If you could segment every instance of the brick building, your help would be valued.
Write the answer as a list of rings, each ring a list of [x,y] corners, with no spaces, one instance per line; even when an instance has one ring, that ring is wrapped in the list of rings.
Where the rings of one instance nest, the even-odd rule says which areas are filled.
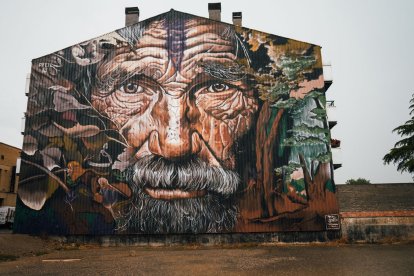
[[[16,196],[18,180],[18,176],[16,173],[16,166],[17,160],[20,156],[21,149],[2,143],[0,143],[0,206],[15,206],[16,202]]]

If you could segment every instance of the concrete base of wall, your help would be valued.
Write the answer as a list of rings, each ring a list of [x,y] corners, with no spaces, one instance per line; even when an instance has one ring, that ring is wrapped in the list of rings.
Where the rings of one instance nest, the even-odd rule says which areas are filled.
[[[401,211],[376,211],[354,212],[341,212],[341,230],[333,231],[309,232],[254,233],[205,234],[145,235],[128,235],[106,236],[79,236],[51,237],[54,239],[64,243],[93,243],[105,246],[134,245],[141,246],[161,246],[184,245],[201,245],[205,246],[224,245],[251,244],[297,243],[321,242],[338,241],[345,243],[382,243],[402,241],[414,241],[414,211],[406,210]]]
[[[220,245],[251,244],[294,243],[324,242],[335,241],[339,241],[345,243],[382,243],[402,241],[414,241],[414,215],[397,212],[371,212],[367,213],[363,212],[351,212],[341,214],[341,231],[303,232],[260,233],[205,234],[146,235],[92,236],[78,236],[53,237],[51,238],[64,243],[90,244],[91,243],[106,246],[134,245],[139,246],[162,246],[185,245],[194,245],[211,246]],[[404,214],[409,216],[400,216]]]
[[[51,238],[61,242],[66,243],[90,244],[91,243],[107,246],[133,245],[140,246],[162,246],[185,245],[200,245],[204,246],[225,245],[248,244],[298,243],[321,242],[338,241],[345,243],[384,243],[402,241],[414,241],[414,211],[383,211],[381,212],[345,212],[341,213],[341,230],[335,231],[307,232],[256,233],[205,234],[186,234],[164,235],[128,235],[106,236],[75,236],[53,237]]]
[[[414,241],[414,217],[342,217],[341,226],[342,227],[341,231],[342,241],[350,243],[378,243],[402,241]]]
[[[219,234],[203,234],[157,235],[130,235],[108,236],[78,236],[50,237],[64,243],[93,243],[105,246],[133,245],[140,246],[161,246],[184,245],[198,245],[209,246],[231,244],[255,244],[278,243],[297,243],[320,242],[324,242],[336,240],[340,238],[340,231],[324,231],[322,232],[296,232],[274,233],[253,233]]]

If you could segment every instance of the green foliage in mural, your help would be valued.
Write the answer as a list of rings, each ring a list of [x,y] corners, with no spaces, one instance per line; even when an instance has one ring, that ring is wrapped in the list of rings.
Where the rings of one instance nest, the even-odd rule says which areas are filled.
[[[330,179],[328,179],[325,185],[325,189],[326,189],[331,192],[334,193],[335,191],[335,186],[332,180]]]
[[[327,123],[326,112],[325,108],[326,100],[323,91],[319,89],[315,89],[303,95],[292,97],[292,90],[299,89],[305,75],[310,72],[316,60],[311,57],[303,56],[301,58],[284,56],[279,63],[284,67],[281,73],[277,80],[278,82],[269,91],[268,100],[273,102],[272,107],[276,109],[282,109],[288,112],[293,120],[293,126],[287,132],[280,145],[282,147],[289,147],[297,150],[291,152],[298,152],[307,151],[311,153],[305,160],[305,165],[309,167],[312,174],[316,173],[317,166],[310,166],[314,163],[319,164],[331,162],[330,144],[330,135]],[[299,180],[291,180],[291,174],[295,171],[302,167],[297,161],[299,157],[291,154],[290,160],[288,166],[282,166],[275,169],[276,175],[282,177],[287,184],[292,186],[299,195],[302,190],[296,185]],[[303,121],[305,109],[310,111],[309,121]],[[329,190],[333,190],[332,185],[324,187]]]
[[[295,171],[302,166],[298,163],[293,162],[289,162],[288,165],[282,166],[275,169],[275,173],[278,175],[285,175],[289,176]]]
[[[316,156],[315,160],[319,161],[321,163],[329,163],[332,159],[332,153],[330,152],[325,152],[327,153],[322,153],[317,156]]]
[[[292,83],[296,83],[300,82],[304,80],[304,74],[310,72],[309,69],[316,61],[313,56],[285,56],[280,59],[280,63],[279,65],[282,69],[283,75],[286,79]],[[296,86],[290,88],[298,88]]]
[[[273,73],[278,76],[272,79],[273,85],[269,89],[261,90],[260,99],[275,103],[273,107],[282,108],[290,108],[299,100],[289,97],[292,90],[296,90],[300,87],[300,83],[305,80],[305,74],[312,72],[312,67],[316,61],[314,56],[307,56],[285,55],[280,58],[279,63],[276,64],[276,68]]]

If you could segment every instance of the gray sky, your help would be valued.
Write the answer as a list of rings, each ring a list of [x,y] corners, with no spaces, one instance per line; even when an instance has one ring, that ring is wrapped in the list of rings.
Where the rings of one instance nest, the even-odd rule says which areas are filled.
[[[394,166],[383,166],[382,158],[400,137],[390,131],[409,119],[409,101],[414,90],[414,1],[396,0],[392,1],[320,0],[307,1],[289,0],[248,1],[244,0],[222,0],[222,21],[230,23],[232,11],[243,11],[243,26],[322,46],[324,60],[332,63],[334,83],[327,93],[327,100],[336,100],[338,125],[332,129],[332,137],[341,140],[343,167],[335,171],[335,183],[344,183],[347,179],[363,177],[374,183],[413,182],[410,174],[400,174]],[[124,7],[139,6],[142,20],[173,9],[201,16],[208,17],[207,1],[173,1],[147,0],[143,1],[121,0],[30,0],[0,1],[0,79],[1,83],[0,96],[0,141],[18,147],[22,146],[21,119],[26,108],[25,85],[26,74],[30,71],[31,60],[88,39],[107,33],[124,26]]]

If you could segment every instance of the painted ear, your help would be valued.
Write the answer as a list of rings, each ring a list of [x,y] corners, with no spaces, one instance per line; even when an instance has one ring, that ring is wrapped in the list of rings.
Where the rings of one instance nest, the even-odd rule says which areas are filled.
[[[23,203],[30,208],[36,210],[40,210],[43,206],[47,198],[48,190],[48,183],[47,179],[42,181],[33,181],[20,185],[18,190],[18,194]]]

